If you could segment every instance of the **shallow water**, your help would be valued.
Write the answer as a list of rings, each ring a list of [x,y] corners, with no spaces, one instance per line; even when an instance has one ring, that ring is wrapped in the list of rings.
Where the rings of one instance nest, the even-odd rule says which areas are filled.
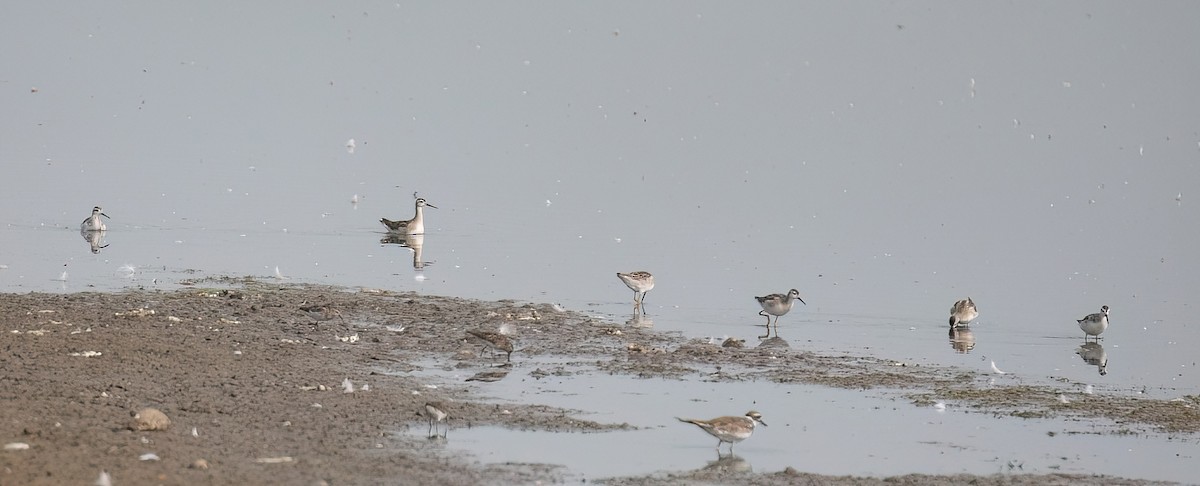
[[[1195,439],[1110,435],[1084,422],[1067,423],[1056,420],[1011,420],[949,406],[944,412],[931,407],[914,407],[902,399],[865,397],[859,392],[810,386],[761,383],[714,383],[697,380],[633,379],[603,375],[529,377],[531,365],[517,368],[501,382],[481,386],[483,393],[504,401],[525,402],[534,399],[593,412],[580,417],[608,423],[629,423],[639,430],[617,432],[564,434],[457,425],[446,433],[448,443],[454,450],[465,450],[484,462],[545,462],[565,465],[580,479],[684,471],[706,467],[732,467],[764,472],[792,467],[802,471],[834,475],[900,475],[916,471],[934,474],[1053,473],[1101,474],[1187,482],[1194,479],[1194,460],[1200,456],[1200,444]],[[718,454],[715,439],[691,425],[678,422],[672,417],[711,418],[715,411],[744,411],[760,410],[768,427],[759,427],[752,438],[735,445],[732,459],[725,448]],[[1153,472],[1144,468],[1146,462],[1157,464]]]
[[[1,80],[4,190],[0,195],[0,290],[12,292],[168,288],[209,275],[239,275],[481,298],[549,301],[620,323],[631,319],[632,294],[614,273],[642,269],[657,275],[642,324],[692,337],[737,336],[753,343],[763,328],[753,296],[797,288],[807,303],[780,319],[779,333],[796,349],[1003,370],[1009,380],[1087,382],[1099,392],[1172,397],[1200,392],[1194,351],[1200,339],[1190,298],[1200,284],[1200,214],[1189,192],[1200,179],[1200,101],[1186,81],[1200,74],[1190,60],[1192,4],[1143,9],[1121,4],[1040,5],[1038,15],[1000,5],[938,5],[911,11],[888,4],[804,4],[788,2],[744,8],[721,4],[521,7],[383,4],[347,11],[279,4],[114,10],[92,4],[63,17],[41,5],[20,5],[0,19],[0,40],[31,47],[0,52],[4,65],[20,67]],[[1059,436],[1082,456],[1140,478],[1170,469],[1171,459],[1116,462],[1110,440],[1139,451],[1156,438]],[[410,218],[414,191],[440,208],[428,210],[418,270],[411,249],[385,242],[379,218]],[[1107,376],[1075,354],[1084,337],[1073,320],[1111,305],[1113,325],[1103,334]],[[947,337],[948,308],[969,295],[981,309],[968,354],[957,351]],[[892,461],[881,451],[847,473],[936,472],[948,466],[932,456]],[[648,401],[670,414],[738,414],[744,403],[692,410],[687,386]],[[847,447],[867,441],[902,450],[919,443],[904,435],[863,433],[852,440],[833,432],[814,440]],[[97,203],[112,217],[97,254],[76,229]],[[985,449],[1002,458],[1027,449],[1026,436],[990,435]],[[772,467],[769,434],[739,450],[759,470]],[[876,399],[829,390],[849,412],[873,407]],[[766,383],[745,389],[761,403],[784,400]],[[678,447],[704,441],[686,428],[663,440]],[[281,8],[297,15],[262,26],[229,19],[276,19]],[[896,427],[922,423],[911,409]],[[1017,40],[1008,26],[1026,26]],[[1083,458],[1062,467],[1090,467]]]

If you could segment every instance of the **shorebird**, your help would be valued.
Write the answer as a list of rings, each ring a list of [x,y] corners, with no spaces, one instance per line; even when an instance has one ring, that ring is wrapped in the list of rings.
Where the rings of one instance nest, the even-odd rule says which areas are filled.
[[[676,418],[682,422],[694,424],[719,440],[717,448],[719,453],[722,444],[728,442],[730,446],[730,453],[732,453],[733,444],[751,437],[757,423],[766,426],[760,413],[756,411],[749,411],[743,416],[727,416],[706,420]]]
[[[316,322],[329,321],[336,317],[341,320],[344,325],[345,320],[340,311],[329,306],[317,304],[309,304],[306,302],[302,302],[299,309]]]
[[[448,415],[446,407],[440,402],[428,402],[424,405],[424,409],[429,422],[429,432],[426,434],[430,437],[436,437],[435,423],[439,423],[447,419]],[[447,434],[449,426],[448,421],[447,422]]]
[[[1090,314],[1081,319],[1077,320],[1078,325],[1085,333],[1085,342],[1088,336],[1094,336],[1099,341],[1099,335],[1105,331],[1109,323],[1108,314],[1109,316],[1109,308],[1106,304],[1101,307],[1101,312]]]
[[[102,212],[102,208],[98,206],[94,206],[91,216],[84,220],[81,224],[80,230],[85,232],[90,231],[106,231],[106,226],[100,218],[102,216],[109,219],[109,216]]]
[[[417,198],[415,201],[415,214],[413,218],[408,220],[396,221],[381,218],[380,222],[387,227],[389,231],[403,231],[410,234],[424,234],[423,217],[423,212],[422,208],[426,207],[437,208],[437,207],[429,203],[423,198]]]
[[[969,325],[972,321],[978,317],[978,311],[972,299],[969,296],[967,299],[957,301],[952,307],[950,311],[949,325],[952,327],[965,326]]]
[[[645,297],[649,290],[653,289],[655,285],[653,275],[645,271],[636,271],[628,273],[617,273],[618,278],[632,290],[634,291],[634,300],[635,308],[642,308],[644,314],[642,306]]]
[[[512,342],[507,336],[499,332],[485,331],[478,331],[472,330],[467,333],[478,339],[485,345],[481,352],[490,348],[496,350],[504,351],[507,355],[507,361],[511,361],[511,355],[514,350]]]
[[[762,308],[759,314],[767,318],[768,333],[771,323],[771,316],[775,316],[775,326],[777,330],[777,322],[779,317],[788,313],[791,309],[795,300],[799,300],[803,304],[807,304],[800,298],[798,290],[792,289],[786,294],[772,294],[755,298]]]

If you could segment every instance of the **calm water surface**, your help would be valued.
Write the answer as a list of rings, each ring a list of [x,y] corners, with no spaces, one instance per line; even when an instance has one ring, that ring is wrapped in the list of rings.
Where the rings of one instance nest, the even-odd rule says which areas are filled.
[[[989,370],[994,361],[1008,380],[1039,383],[1062,379],[1106,393],[1172,398],[1200,392],[1194,295],[1200,284],[1200,216],[1193,192],[1200,177],[1200,101],[1189,82],[1200,74],[1190,52],[1198,7],[1188,4],[934,5],[911,10],[889,4],[721,4],[522,7],[379,4],[352,10],[264,3],[237,7],[144,5],[122,11],[84,5],[66,15],[41,5],[13,6],[0,22],[0,41],[33,47],[0,52],[0,61],[15,68],[0,79],[0,156],[6,189],[0,193],[0,290],[11,292],[177,288],[180,281],[219,274],[492,299],[548,301],[619,323],[631,319],[632,293],[614,277],[617,271],[651,270],[659,285],[647,297],[648,318],[655,329],[697,338],[735,336],[754,343],[763,328],[753,296],[798,289],[807,303],[780,319],[780,334],[797,349]],[[659,393],[589,411],[659,428],[644,432],[563,437],[560,462],[590,477],[619,469],[593,469],[582,443],[617,450],[632,441],[660,444],[663,463],[631,467],[629,473],[702,467],[710,459],[707,436],[673,423],[672,415],[717,416],[758,408],[784,426],[744,443],[737,452],[758,471],[787,467],[829,473],[994,472],[1011,459],[1043,472],[1056,469],[1184,480],[1176,457],[1195,458],[1196,438],[1076,436],[1044,438],[1063,423],[998,421],[949,412],[941,414],[850,392],[759,383],[732,387],[686,382]],[[384,239],[379,217],[410,218],[414,191],[431,201],[418,265],[412,250]],[[1074,319],[1110,305],[1113,322],[1102,342],[1108,363],[1106,376],[1075,354],[1084,338]],[[969,353],[954,348],[947,336],[948,307],[969,295],[980,308]],[[97,254],[77,228],[95,204],[112,217]],[[477,430],[452,437],[487,460],[499,431]],[[815,456],[863,446],[878,447],[867,459],[842,463]],[[568,397],[527,388],[525,399],[570,406]],[[948,467],[941,454],[971,450],[971,460]]]

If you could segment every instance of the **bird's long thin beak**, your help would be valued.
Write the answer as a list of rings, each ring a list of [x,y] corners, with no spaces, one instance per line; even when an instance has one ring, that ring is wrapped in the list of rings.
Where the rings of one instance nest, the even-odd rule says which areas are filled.
[[[438,207],[431,204],[427,203],[425,203],[425,206],[435,208],[437,208]]]
[[[111,219],[108,215],[102,212],[99,214],[107,218]]]
[[[767,424],[763,421],[760,419],[758,419],[758,423],[764,426],[767,426]]]
[[[805,301],[802,298],[798,297],[797,296],[797,300],[799,300],[802,304],[807,305]]]

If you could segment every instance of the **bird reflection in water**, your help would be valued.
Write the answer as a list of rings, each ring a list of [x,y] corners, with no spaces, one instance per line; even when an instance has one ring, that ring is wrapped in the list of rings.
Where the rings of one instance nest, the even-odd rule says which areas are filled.
[[[1097,342],[1090,342],[1082,345],[1076,350],[1076,354],[1078,354],[1084,362],[1090,365],[1096,366],[1100,375],[1103,376],[1107,374],[1107,355],[1103,346]]]
[[[776,331],[776,336],[765,339],[760,335],[761,340],[757,347],[762,348],[790,349],[790,345],[787,341],[778,336]]]
[[[495,368],[479,372],[468,378],[464,381],[493,382],[500,381],[508,375],[511,369],[508,365],[501,365]]]
[[[974,348],[976,343],[975,338],[971,329],[967,327],[951,327],[948,334],[950,345],[955,352],[959,354],[967,354]]]
[[[751,464],[741,457],[731,453],[723,454],[718,451],[718,459],[708,462],[709,463],[700,470],[704,471],[722,473],[753,473]]]
[[[396,245],[408,249],[413,252],[413,258],[412,265],[415,270],[423,270],[426,265],[431,265],[432,262],[423,261],[422,254],[424,234],[408,234],[396,232],[388,232],[379,242],[384,245]]]
[[[80,234],[83,238],[89,244],[91,253],[98,254],[100,250],[110,245],[106,244],[103,244],[103,239],[106,233],[104,230],[81,230]]]
[[[640,312],[636,307],[631,318],[625,322],[626,324],[633,327],[646,328],[653,328],[654,324],[653,320],[651,318]]]

